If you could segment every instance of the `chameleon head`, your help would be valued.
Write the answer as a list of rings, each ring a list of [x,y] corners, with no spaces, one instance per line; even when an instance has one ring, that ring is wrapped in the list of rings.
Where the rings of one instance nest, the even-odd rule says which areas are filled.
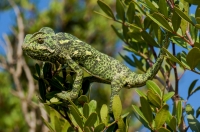
[[[33,34],[27,34],[22,45],[22,48],[25,53],[32,58],[35,59],[43,61],[53,61],[51,60],[55,59],[56,53],[59,53],[55,51],[58,50],[57,41],[54,31],[51,28],[46,27],[42,28],[37,32]]]

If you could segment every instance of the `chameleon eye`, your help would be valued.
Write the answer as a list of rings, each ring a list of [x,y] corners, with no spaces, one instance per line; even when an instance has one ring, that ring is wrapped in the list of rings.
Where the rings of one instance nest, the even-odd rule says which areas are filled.
[[[42,38],[38,38],[37,41],[37,43],[42,44],[44,43],[44,40]]]

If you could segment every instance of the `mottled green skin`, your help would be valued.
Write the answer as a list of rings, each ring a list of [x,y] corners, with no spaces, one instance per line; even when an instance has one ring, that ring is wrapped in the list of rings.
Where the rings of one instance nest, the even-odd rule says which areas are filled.
[[[92,75],[96,77],[106,81],[111,84],[111,103],[113,98],[113,97],[119,93],[120,89],[124,87],[128,88],[139,87],[145,85],[146,81],[153,78],[157,73],[162,63],[163,59],[163,52],[161,52],[155,64],[144,74],[137,74],[131,71],[128,67],[121,63],[117,60],[109,56],[98,51],[92,47],[90,45],[67,33],[59,33],[55,34],[51,28],[45,27],[33,34],[26,35],[24,42],[22,46],[23,51],[29,56],[35,59],[43,61],[49,61],[53,63],[56,61],[60,62],[62,64],[68,64],[76,73],[76,77],[73,86],[72,91],[68,92],[64,91],[61,93],[57,94],[58,97],[64,99],[73,99],[77,98],[79,92],[82,86],[83,74],[83,70],[85,70]]]

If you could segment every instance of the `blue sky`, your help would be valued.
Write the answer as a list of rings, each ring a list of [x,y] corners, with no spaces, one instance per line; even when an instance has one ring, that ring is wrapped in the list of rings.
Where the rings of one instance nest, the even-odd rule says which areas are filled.
[[[16,24],[14,18],[15,18],[15,14],[14,14],[13,10],[6,10],[8,11],[0,12],[0,23],[1,21],[0,28],[0,38],[2,41],[2,34],[5,33],[11,33],[11,31],[10,29],[12,25]],[[179,82],[179,93],[185,100],[187,97],[187,92],[189,87],[191,83],[194,79],[199,79],[200,76],[198,74],[188,71],[186,71]],[[199,97],[200,92],[196,92],[192,97],[191,96],[187,103],[191,104],[195,110],[199,107],[200,95]],[[48,8],[49,0],[41,0],[43,1],[39,1],[38,5],[38,9],[42,10],[46,10],[44,9]],[[197,7],[193,6],[191,8],[191,13],[195,13],[195,8]],[[4,54],[4,50],[3,52],[2,47],[0,47],[0,53],[3,54]],[[200,81],[198,81],[196,85],[197,86],[199,86],[200,85]],[[169,105],[172,105],[172,102],[169,102]],[[197,119],[200,120],[200,118]],[[181,50],[180,48],[179,50]]]

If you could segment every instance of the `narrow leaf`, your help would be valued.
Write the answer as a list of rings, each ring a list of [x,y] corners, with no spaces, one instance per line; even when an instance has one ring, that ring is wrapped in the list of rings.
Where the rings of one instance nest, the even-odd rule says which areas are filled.
[[[143,98],[147,99],[147,97],[141,90],[137,89],[135,89],[135,92],[141,97],[145,97]]]
[[[165,102],[171,98],[175,93],[176,92],[170,92],[166,94],[165,94],[163,98],[164,103]]]
[[[181,122],[182,116],[182,102],[183,101],[179,100],[176,106],[176,114],[178,126]]]
[[[86,102],[83,107],[83,114],[85,118],[88,118],[89,114],[89,106]]]
[[[162,97],[162,92],[156,83],[150,80],[149,79],[146,83],[147,88],[156,94],[160,97]]]
[[[181,18],[174,10],[172,18],[172,25],[175,32],[177,32],[177,31],[180,27],[181,22]]]
[[[158,132],[171,132],[171,131],[164,127],[162,127],[158,129]]]
[[[188,100],[190,96],[194,88],[194,87],[196,84],[198,80],[198,79],[194,80],[190,85],[188,90],[188,94],[187,98]]]
[[[178,59],[170,53],[167,49],[163,48],[162,48],[167,54],[169,57],[169,59],[177,63],[183,67],[183,68],[187,67],[178,60],[180,59]]]
[[[153,15],[148,15],[149,18],[157,24],[163,28],[171,32],[173,32],[173,30],[169,24],[168,23],[166,19],[159,13],[153,13]]]
[[[99,125],[95,127],[94,132],[99,132],[103,131],[104,127],[105,129],[105,125],[106,124],[103,123],[99,124]]]
[[[91,113],[89,117],[88,118],[85,123],[85,128],[86,126],[90,128],[94,126],[94,125],[97,120],[97,114],[95,113]]]
[[[155,125],[157,130],[158,128],[162,127],[163,123],[164,124],[168,117],[168,109],[169,109],[168,105],[164,105],[158,112],[155,117]]]
[[[177,125],[176,121],[176,117],[175,119],[174,115],[170,121],[170,124],[168,124],[170,128],[174,131],[176,131],[176,123]]]
[[[187,117],[188,123],[190,127],[191,130],[195,132],[200,132],[200,124],[198,120],[191,114],[188,114]]]
[[[129,5],[127,12],[127,16],[128,20],[129,23],[133,23],[135,12],[135,6],[133,2],[132,1]]]
[[[187,61],[189,66],[190,66],[191,69],[194,69],[200,62],[200,57],[199,59],[200,53],[200,49],[196,47],[195,47],[191,49],[188,54],[186,58],[186,62]]]
[[[114,14],[113,13],[111,9],[104,1],[100,0],[97,1],[97,2],[101,9],[109,16],[115,20]]]
[[[147,93],[147,97],[151,103],[155,106],[159,108],[161,107],[161,99],[158,95],[151,91],[148,91]]]
[[[119,95],[115,95],[113,98],[112,108],[115,120],[119,119],[122,113],[122,106],[121,101]]]
[[[143,97],[140,97],[141,109],[142,112],[144,116],[147,120],[149,124],[152,124],[153,120],[153,117],[151,108],[148,101]]]
[[[144,41],[148,42],[146,43],[152,46],[159,47],[159,46],[154,39],[153,37],[152,39],[152,35],[151,37],[147,32],[143,30],[141,33],[142,37],[143,37]]]
[[[165,0],[159,0],[159,9],[162,14],[166,17],[168,17],[167,3]]]
[[[109,120],[108,115],[108,109],[107,105],[103,104],[101,108],[100,113],[101,120],[106,126],[108,123],[108,118]]]
[[[194,110],[190,104],[187,104],[185,108],[186,113],[189,115],[190,114],[194,115]]]
[[[117,14],[122,21],[125,21],[125,13],[123,5],[121,1],[122,0],[116,0],[116,10]]]
[[[75,108],[71,105],[67,106],[69,107],[70,111],[76,122],[79,126],[82,130],[83,128],[83,122],[81,117]]]
[[[175,12],[182,18],[194,26],[194,24],[190,18],[183,12],[178,8],[176,7],[174,7]]]

